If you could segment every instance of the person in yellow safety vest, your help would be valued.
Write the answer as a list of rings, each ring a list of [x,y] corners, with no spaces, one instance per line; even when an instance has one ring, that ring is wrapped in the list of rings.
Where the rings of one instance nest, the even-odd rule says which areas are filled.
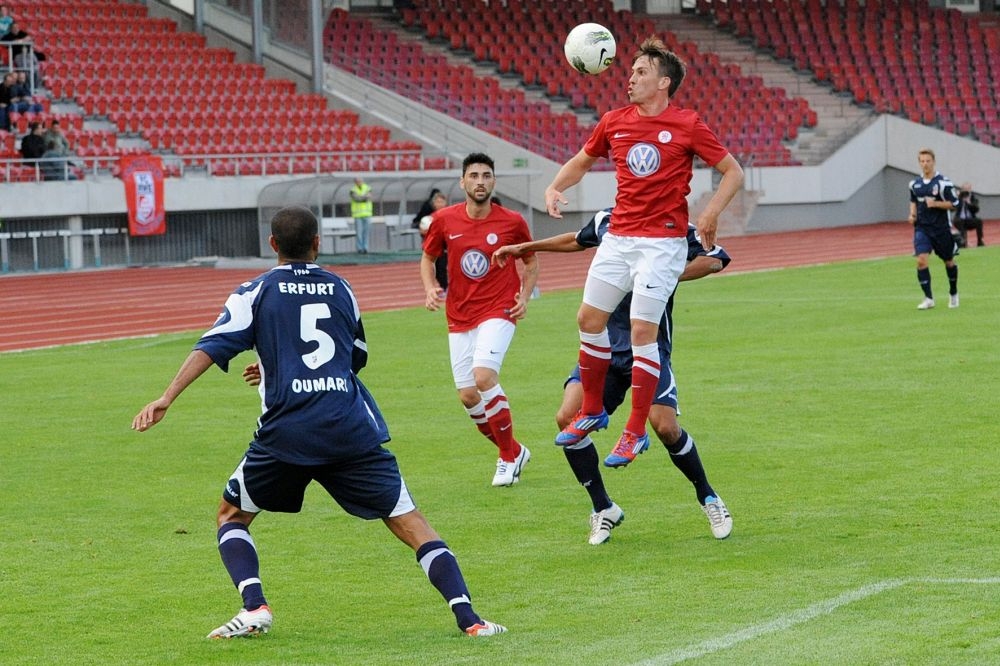
[[[373,209],[371,194],[371,188],[360,176],[355,178],[354,185],[350,190],[351,208],[351,215],[354,221],[356,236],[356,249],[359,254],[367,254],[370,225]]]

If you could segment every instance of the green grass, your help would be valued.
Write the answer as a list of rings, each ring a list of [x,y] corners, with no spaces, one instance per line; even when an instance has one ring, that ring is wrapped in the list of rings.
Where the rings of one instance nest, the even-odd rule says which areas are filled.
[[[223,485],[250,437],[259,399],[234,373],[210,372],[181,397],[163,423],[144,435],[129,431],[131,418],[173,375],[198,333],[0,354],[0,512],[3,528],[0,544],[1,664],[666,664],[688,657],[693,664],[994,664],[1000,645],[998,537],[988,513],[996,501],[994,396],[999,395],[1000,250],[985,247],[961,255],[962,308],[949,311],[941,262],[932,267],[940,307],[925,313],[914,309],[920,297],[910,257],[711,278],[684,286],[678,300],[675,365],[681,389],[682,423],[696,438],[711,481],[734,513],[735,529],[728,541],[714,541],[692,491],[657,444],[627,469],[607,472],[608,487],[629,516],[608,546],[587,545],[589,502],[551,441],[563,378],[575,361],[577,292],[545,294],[533,303],[505,363],[502,382],[511,400],[518,435],[535,453],[519,484],[510,490],[490,488],[495,453],[468,421],[452,389],[443,316],[418,309],[365,315],[372,361],[363,375],[386,413],[406,481],[424,512],[458,555],[480,613],[510,626],[510,634],[483,642],[464,638],[410,553],[381,525],[348,517],[317,488],[311,488],[302,515],[266,515],[254,524],[266,591],[277,615],[273,631],[259,640],[211,642],[203,636],[234,613],[240,601],[217,558],[213,520]],[[620,412],[598,440],[603,455],[626,417]]]

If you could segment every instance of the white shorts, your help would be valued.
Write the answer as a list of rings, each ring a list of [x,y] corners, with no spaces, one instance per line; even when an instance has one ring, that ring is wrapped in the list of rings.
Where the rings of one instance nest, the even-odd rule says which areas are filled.
[[[482,367],[491,369],[499,374],[506,353],[512,340],[516,328],[514,323],[505,319],[490,319],[481,323],[477,328],[461,333],[449,333],[449,346],[454,380],[457,389],[472,387],[476,385],[472,368]]]
[[[613,312],[623,296],[631,290],[637,298],[633,297],[633,311],[637,300],[641,303],[651,300],[666,304],[677,285],[686,264],[688,245],[686,237],[654,238],[617,236],[609,232],[605,234],[596,252],[589,269],[583,297],[584,302],[605,312]],[[632,317],[658,322],[661,312],[651,319],[647,316],[634,312]],[[615,290],[609,290],[602,284],[613,286]]]

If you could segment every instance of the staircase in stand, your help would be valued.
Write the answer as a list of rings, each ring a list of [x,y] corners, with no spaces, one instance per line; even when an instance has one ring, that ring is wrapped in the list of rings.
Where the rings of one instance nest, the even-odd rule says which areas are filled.
[[[722,61],[738,65],[745,76],[760,76],[766,86],[784,89],[789,97],[803,97],[817,114],[818,122],[814,128],[801,128],[798,140],[787,144],[794,156],[805,165],[819,164],[851,137],[877,119],[873,111],[857,106],[849,95],[835,93],[828,87],[817,84],[810,73],[797,71],[791,66],[755,49],[751,44],[715,27],[710,18],[677,14],[658,20],[658,29],[671,31],[683,40],[694,42],[700,51],[715,53]]]

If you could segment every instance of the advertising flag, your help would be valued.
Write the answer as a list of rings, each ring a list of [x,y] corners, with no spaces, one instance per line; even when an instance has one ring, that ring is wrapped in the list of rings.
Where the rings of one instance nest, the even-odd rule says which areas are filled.
[[[121,177],[124,183],[128,213],[129,234],[133,236],[161,235],[166,233],[164,197],[164,175],[161,157],[150,155],[126,155],[121,158],[120,163]]]

